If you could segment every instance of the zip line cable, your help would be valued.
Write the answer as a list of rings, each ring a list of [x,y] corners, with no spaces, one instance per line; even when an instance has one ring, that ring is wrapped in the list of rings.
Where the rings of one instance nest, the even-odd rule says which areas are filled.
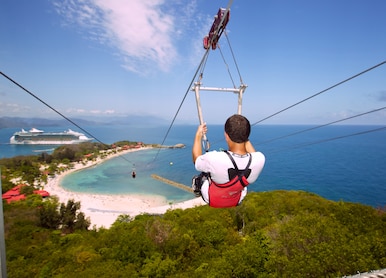
[[[251,125],[251,126],[255,126],[256,125],[283,112],[300,104],[315,97],[324,93],[355,78],[376,68],[386,63],[386,60],[382,62],[363,71],[346,79],[319,92],[296,103],[285,108],[273,114],[258,121]]]
[[[296,135],[313,130],[324,127],[330,125],[340,122],[341,122],[358,117],[372,113],[380,111],[384,109],[386,109],[386,106],[366,112],[362,113],[352,116],[338,120],[328,123],[324,124],[309,128],[299,131],[286,135],[278,137],[265,141],[258,143],[258,145],[262,145],[281,139],[289,137]]]
[[[104,145],[107,145],[96,137],[60,112],[41,99],[30,91],[8,76],[1,71],[0,74],[20,88],[42,103],[78,128],[86,133],[100,143]],[[380,108],[376,109],[332,122],[300,131],[259,143],[259,145],[269,143],[281,139],[323,127],[336,123],[344,121],[371,113],[380,111],[386,108],[385,106]],[[196,72],[182,101],[164,138],[161,145],[163,145],[170,131],[179,112],[196,77],[198,73],[205,65],[208,57],[209,51],[206,51]],[[280,150],[274,152],[286,151],[286,150],[298,148],[330,141],[363,134],[373,132],[379,131],[385,129],[386,127],[376,129],[372,130],[338,137],[318,141],[294,146],[293,147]],[[329,89],[337,86],[383,64],[386,63],[385,61],[358,74],[335,85],[321,92],[323,92]],[[120,156],[129,163],[134,163],[122,156]],[[153,161],[157,158],[160,148],[159,149],[156,156]],[[311,98],[310,97],[302,101],[303,102]],[[321,94],[319,93],[313,96]],[[292,107],[297,104],[290,106]]]
[[[227,62],[226,61],[222,51],[220,45],[218,45],[218,48],[224,63],[226,67],[232,83],[234,88],[236,88],[236,86],[231,73]]]
[[[96,136],[94,136],[70,119],[54,108],[44,101],[27,89],[11,78],[2,72],[0,72],[1,76],[2,75],[17,86],[29,94],[40,102],[42,103],[55,112],[68,121],[80,129],[87,134],[95,139],[99,142],[103,144],[104,144],[94,137]]]
[[[201,70],[199,76],[197,80],[197,82],[200,82],[203,77],[203,75],[208,59],[210,53],[208,50],[208,54],[207,54],[201,67]]]
[[[290,109],[319,95],[320,95],[359,76],[364,74],[386,63],[386,60],[350,77],[327,88],[317,93],[279,111],[252,124],[251,126],[254,126],[285,111]],[[0,74],[43,104],[72,124],[93,138],[98,142],[104,145],[107,145],[75,122],[60,112],[27,89],[11,78],[2,72]],[[199,79],[202,78],[204,69],[209,55],[210,48],[208,48],[204,54],[202,59],[182,100],[162,141],[161,146],[164,144],[177,117],[197,75],[201,68]],[[385,109],[386,107],[377,109],[339,120],[329,123],[314,127],[287,135],[275,138],[258,144],[265,144],[277,140],[309,131],[343,121]],[[342,136],[325,140],[323,140],[307,144],[299,145],[300,146],[306,146],[324,142],[362,134],[382,130],[386,127],[377,129],[366,132],[361,132],[350,135]],[[227,41],[242,85],[243,83],[239,68],[226,31],[224,30]],[[220,52],[226,66],[234,87],[235,85],[228,66],[221,49],[219,45]],[[227,9],[229,13],[233,0],[229,0]],[[159,154],[161,148],[160,147],[153,161],[155,161]],[[121,157],[129,163],[134,163],[122,156]]]
[[[166,140],[167,137],[172,127],[173,126],[178,114],[181,109],[184,102],[188,94],[191,89],[193,83],[198,73],[202,67],[206,62],[207,55],[209,55],[209,49],[207,49],[204,54],[198,67],[183,97],[182,101],[181,101],[177,110],[169,126],[161,144],[161,146],[158,150],[152,162],[154,162],[157,158],[161,149],[162,146]]]
[[[283,109],[251,125],[252,127],[266,120],[300,104],[315,97],[328,91],[349,81],[380,66],[386,63],[386,60],[382,62],[361,72],[331,86],[317,93]],[[164,143],[168,135],[183,104],[198,72],[201,67],[202,71],[199,78],[202,78],[203,74],[203,64],[204,59],[207,59],[207,55],[205,55],[209,53],[209,48],[208,48],[190,84],[188,89],[185,94],[171,123],[163,140],[162,144]],[[272,140],[276,140],[297,134],[308,131],[335,123],[350,119],[374,112],[384,109],[385,108],[381,108],[344,119],[316,127],[310,129],[274,139]],[[240,78],[241,83],[243,83],[239,68],[232,48],[226,31],[225,30],[225,35],[227,39],[228,44]],[[229,67],[225,59],[222,50],[219,44],[219,50],[226,67],[229,74],[234,87],[235,87],[235,84],[229,69]],[[228,7],[229,10],[232,1],[230,1]],[[159,150],[154,160],[156,159],[158,155],[160,150]]]
[[[279,153],[296,149],[298,149],[309,146],[320,144],[331,141],[339,140],[347,138],[366,134],[375,132],[379,132],[385,130],[386,126],[381,127],[365,131],[358,132],[340,136],[336,137],[329,138],[317,141],[310,142],[286,147],[281,148],[283,149],[269,151],[269,150],[264,151],[266,154]],[[174,159],[178,160],[179,159],[186,159],[186,153],[181,153],[174,156]],[[167,162],[167,158],[162,158],[164,159],[160,160],[166,163]],[[220,140],[216,142],[218,143]]]
[[[285,111],[332,89],[380,66],[386,63],[386,60],[359,73],[325,89],[315,94],[300,101],[281,110],[250,125],[254,126]],[[161,146],[164,144],[177,117],[197,75],[201,68],[201,72],[199,78],[202,78],[204,69],[206,64],[210,49],[209,47],[204,54],[198,67],[181,102],[163,139]],[[2,72],[0,72],[1,75],[29,94],[52,110],[90,136],[103,145],[107,145],[96,137],[73,121],[28,90]],[[259,144],[263,144],[277,140],[322,127],[357,117],[384,109],[386,108],[384,107],[367,112],[343,119],[294,133],[276,138]],[[243,83],[241,75],[232,49],[226,31],[225,34],[238,72],[241,83]],[[221,55],[227,67],[229,75],[230,74],[228,65],[225,60],[223,53],[219,47]],[[161,148],[160,146],[153,161],[154,162],[158,156]],[[329,139],[327,140],[334,140],[350,136],[346,136]],[[233,1],[230,1],[227,8],[229,12],[230,5]],[[129,163],[133,163],[122,156],[121,157]],[[230,77],[234,86],[235,86],[232,76]],[[351,135],[351,137],[352,136],[362,134],[362,133]],[[323,140],[318,142],[324,142]],[[309,144],[315,144],[314,142]]]
[[[198,80],[202,80],[201,79],[203,75],[203,71],[207,61],[208,56],[210,51],[210,47],[207,48],[205,52],[197,69],[193,77],[177,110],[170,124],[161,144],[161,147],[163,145],[172,127],[173,126],[177,116],[188,94],[191,89],[195,79],[197,75],[201,68],[201,72]],[[218,35],[219,32],[221,27],[228,15],[230,10],[230,8],[233,2],[233,0],[229,0],[226,10],[226,11],[217,28],[214,33]],[[155,156],[153,162],[155,161],[159,154],[161,148],[159,147],[158,151]],[[215,36],[209,41],[209,45],[211,46],[215,38]]]
[[[166,140],[167,137],[170,131],[183,104],[190,90],[199,71],[201,70],[200,78],[202,78],[203,70],[206,64],[208,55],[209,55],[210,47],[205,52],[188,88],[177,110],[167,131],[164,137],[160,147],[157,152],[153,161],[154,162],[158,156],[162,146]],[[3,76],[10,80],[13,83],[28,93],[42,103],[58,114],[71,123],[92,137],[97,141],[105,145],[105,144],[90,133],[86,130],[64,115],[38,97],[28,90],[6,75],[4,73],[0,72]],[[230,0],[227,7],[227,11],[229,12],[231,6],[234,0]],[[224,20],[225,16],[220,23],[220,27]],[[123,158],[129,162],[124,156]]]
[[[364,131],[351,134],[345,135],[340,136],[326,139],[312,142],[308,143],[301,144],[295,145],[291,147],[279,150],[274,151],[271,153],[274,153],[286,151],[288,150],[301,148],[312,145],[323,143],[327,142],[341,139],[356,136],[380,131],[386,129],[386,125],[382,127],[377,128],[370,130]]]
[[[320,128],[331,125],[337,123],[349,120],[355,118],[359,117],[376,112],[378,112],[384,109],[386,109],[386,106],[380,108],[365,112],[352,116],[324,124],[309,128],[292,133],[285,135],[273,138],[274,139],[267,140],[256,144],[259,145],[263,145],[275,141],[303,133]],[[224,140],[225,139],[220,139],[222,140],[215,141],[214,144],[216,144]]]
[[[75,122],[66,116],[50,105],[37,96],[27,89],[17,82],[7,75],[0,71],[0,74],[7,79],[13,83],[27,93],[39,101],[66,120],[78,128],[103,145],[108,146],[108,145],[103,142],[89,132],[85,129],[80,126]],[[124,157],[120,155],[121,158],[132,164],[134,163],[130,161]]]
[[[230,41],[228,37],[227,31],[225,29],[224,33],[228,43],[229,48],[233,58],[234,63],[238,73],[240,79],[240,83],[243,84],[244,84],[242,78],[238,65],[237,61],[236,61],[234,53],[230,43]]]

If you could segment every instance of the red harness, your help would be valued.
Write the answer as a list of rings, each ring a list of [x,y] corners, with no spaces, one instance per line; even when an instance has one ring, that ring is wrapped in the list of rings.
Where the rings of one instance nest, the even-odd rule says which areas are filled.
[[[251,171],[249,168],[252,158],[251,154],[249,154],[249,162],[244,170],[239,170],[234,160],[229,152],[225,151],[233,163],[234,169],[228,169],[228,174],[230,178],[230,181],[224,184],[218,184],[211,180],[209,187],[209,206],[217,208],[223,208],[237,206],[239,202],[241,196],[241,192],[245,187],[249,185],[247,178]]]

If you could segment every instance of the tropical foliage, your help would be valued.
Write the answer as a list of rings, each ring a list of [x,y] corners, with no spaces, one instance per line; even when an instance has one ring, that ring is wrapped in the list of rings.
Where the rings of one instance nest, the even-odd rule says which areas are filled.
[[[109,229],[88,229],[87,220],[84,215],[78,213],[80,205],[71,201],[67,204],[59,204],[55,198],[43,201],[31,195],[24,201],[4,205],[7,264],[8,277],[223,277],[337,277],[386,267],[386,214],[384,210],[353,203],[329,201],[313,194],[299,191],[275,191],[271,192],[249,193],[241,206],[228,209],[215,209],[205,206],[182,210],[171,210],[162,215],[142,215],[132,218],[126,215],[121,215]]]

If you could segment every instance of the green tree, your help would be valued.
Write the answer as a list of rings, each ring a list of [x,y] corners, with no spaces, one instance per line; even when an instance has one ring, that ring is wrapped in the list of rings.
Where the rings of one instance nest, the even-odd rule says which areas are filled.
[[[55,229],[59,228],[61,221],[61,215],[60,215],[58,210],[59,204],[58,199],[54,197],[51,197],[50,199],[42,203],[38,210],[39,214],[39,225],[42,227],[50,229]]]
[[[24,185],[26,186],[21,186],[19,190],[19,191],[21,194],[25,194],[26,196],[28,195],[32,195],[35,189],[33,186],[32,186]]]
[[[86,218],[85,214],[82,212],[78,212],[76,216],[76,218],[74,228],[76,230],[87,230],[89,227],[91,223],[89,218]]]
[[[155,254],[150,257],[152,258],[146,259],[144,260],[144,264],[141,268],[141,269],[140,273],[142,277],[148,277],[161,278],[170,276],[176,272],[176,269],[177,261],[174,261],[169,258],[162,258],[162,256],[158,253]]]
[[[119,215],[115,222],[115,223],[119,224],[117,223],[128,223],[132,221],[134,219],[129,215]]]
[[[89,220],[86,220],[84,214],[82,213],[78,213],[78,209],[79,210],[81,206],[80,202],[76,202],[72,199],[68,200],[67,204],[62,203],[59,210],[62,228],[62,231],[66,233],[72,233],[76,228],[86,229],[88,228],[90,224]]]

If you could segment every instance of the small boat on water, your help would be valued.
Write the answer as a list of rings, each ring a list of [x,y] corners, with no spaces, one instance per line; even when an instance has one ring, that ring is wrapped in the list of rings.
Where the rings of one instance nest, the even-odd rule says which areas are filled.
[[[93,140],[93,138],[89,138],[82,133],[74,131],[70,129],[66,131],[62,132],[45,132],[35,128],[33,128],[28,131],[23,129],[19,132],[15,132],[10,139],[10,144],[40,145],[54,145],[75,144],[85,142],[89,142]]]

